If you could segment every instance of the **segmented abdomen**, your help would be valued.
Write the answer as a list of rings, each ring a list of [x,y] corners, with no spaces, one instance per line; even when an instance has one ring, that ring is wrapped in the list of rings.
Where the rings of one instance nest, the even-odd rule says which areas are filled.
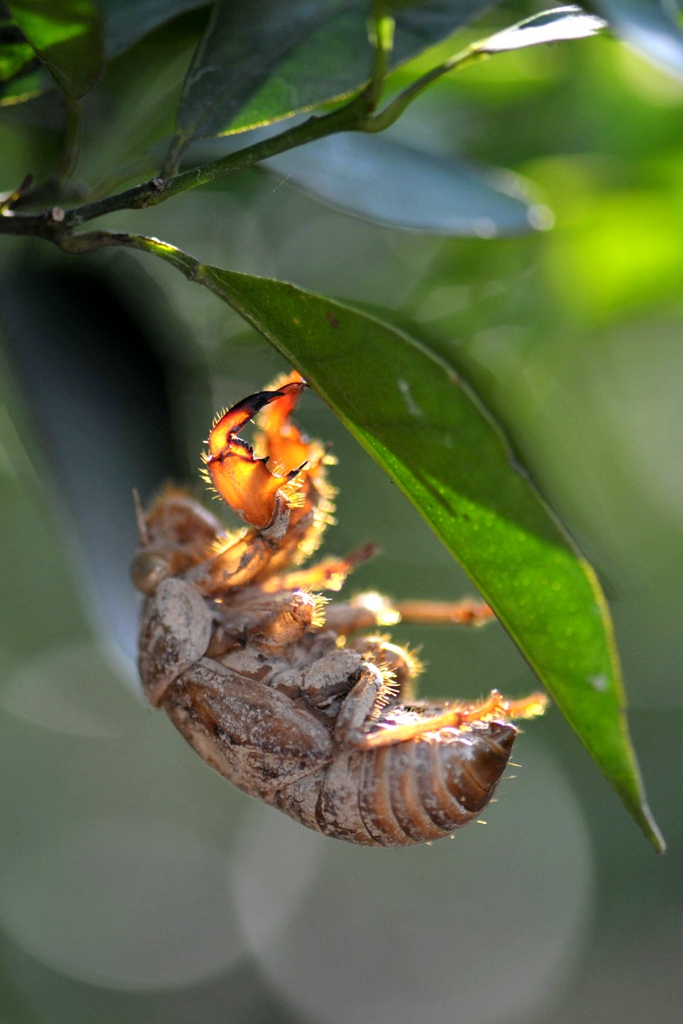
[[[490,800],[507,764],[517,731],[512,724],[500,722],[475,723],[466,731],[445,729],[434,735],[372,750],[349,749],[338,753],[331,765],[286,787],[277,794],[275,805],[302,823],[327,835],[361,845],[395,847],[408,846],[444,837],[479,815]]]

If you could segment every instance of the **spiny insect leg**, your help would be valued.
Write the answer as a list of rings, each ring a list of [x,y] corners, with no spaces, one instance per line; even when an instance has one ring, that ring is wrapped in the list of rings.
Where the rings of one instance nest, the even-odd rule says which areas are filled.
[[[358,631],[383,626],[391,626],[400,621],[400,616],[395,610],[387,599],[378,594],[370,594],[355,598],[350,602],[334,602],[327,606],[325,614],[326,626],[340,636],[349,636]],[[366,597],[373,600],[365,602]]]
[[[351,602],[331,605],[327,611],[327,625],[341,635],[348,635],[357,631],[378,626],[392,626],[402,621],[423,624],[448,624],[472,626],[482,625],[494,618],[494,614],[484,602],[467,599],[455,602],[439,602],[412,600],[394,602],[381,594],[371,592],[355,596]]]
[[[378,709],[386,699],[375,675],[382,675],[374,666],[364,665],[364,669],[374,669],[374,673],[362,672],[358,682],[351,692],[337,721],[334,738],[360,749],[375,749],[414,739],[447,727],[458,729],[474,722],[496,719],[529,718],[543,713],[548,702],[544,694],[536,693],[525,699],[513,702],[505,700],[495,689],[486,700],[474,704],[445,706],[441,713],[409,722],[392,724],[374,731],[368,731],[368,726],[376,715]]]
[[[388,674],[392,677],[395,687],[393,695],[393,701],[412,702],[415,698],[415,681],[422,671],[423,667],[416,652],[392,643],[388,636],[380,635],[359,636],[350,640],[344,649],[358,652],[366,660],[378,666],[384,675]]]
[[[239,440],[236,433],[259,413],[266,406],[278,399],[287,399],[286,406],[290,410],[296,402],[292,402],[292,397],[297,398],[306,385],[301,381],[294,381],[276,390],[268,390],[252,394],[234,405],[217,420],[212,429],[209,436],[209,447],[211,456],[216,457],[227,447]]]
[[[321,598],[298,590],[285,596],[285,600],[276,610],[265,615],[256,623],[245,631],[245,642],[266,653],[276,653],[286,649],[297,643],[308,629],[315,624],[320,614]]]
[[[307,385],[302,376],[293,370],[291,374],[278,377],[270,386],[285,397],[264,407],[257,422],[266,444],[269,457],[277,464],[287,469],[293,469],[305,462],[309,463],[322,457],[324,450],[317,442],[311,443],[291,419],[302,392]]]
[[[368,544],[344,558],[329,557],[312,566],[267,579],[261,584],[264,590],[269,593],[299,588],[313,590],[340,590],[349,574],[357,566],[373,556],[378,548],[372,544]]]
[[[334,738],[338,745],[366,749],[374,745],[367,742],[370,735],[367,731],[367,725],[392,698],[394,691],[391,681],[387,679],[376,665],[365,661],[360,670],[358,680],[346,698],[336,720]],[[396,741],[389,739],[382,746]]]
[[[217,491],[234,511],[246,522],[261,529],[267,528],[274,520],[277,509],[277,493],[292,475],[296,475],[297,468],[289,467],[285,475],[276,475],[269,470],[264,459],[256,458],[250,446],[237,436],[237,431],[267,405],[280,399],[286,400],[288,405],[292,394],[298,395],[305,387],[304,383],[295,381],[276,391],[259,392],[246,398],[230,409],[216,422],[209,435],[209,454],[204,458],[208,473]]]
[[[250,583],[260,571],[266,567],[274,553],[273,545],[258,531],[249,531],[246,535],[211,556],[185,573],[182,578],[194,586],[207,597],[217,597],[229,589]]]

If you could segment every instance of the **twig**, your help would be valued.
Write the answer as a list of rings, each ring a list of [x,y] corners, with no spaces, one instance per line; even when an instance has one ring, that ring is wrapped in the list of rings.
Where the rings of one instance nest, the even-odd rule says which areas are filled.
[[[155,206],[178,194],[255,165],[265,159],[315,140],[343,131],[380,131],[392,124],[408,105],[434,80],[449,71],[481,56],[473,46],[429,72],[389,103],[385,109],[376,114],[388,68],[393,44],[393,20],[385,14],[383,0],[376,0],[370,25],[375,51],[374,61],[369,83],[344,105],[325,115],[315,116],[279,134],[252,144],[241,150],[166,178],[156,177],[126,190],[67,209],[55,206],[38,214],[23,214],[9,208],[0,209],[0,234],[40,237],[57,245],[66,252],[81,253],[111,245],[131,245],[140,249],[146,247],[133,241],[145,236],[103,231],[74,235],[75,229],[92,220],[120,211]],[[70,110],[62,161],[62,174],[67,177],[74,166],[80,116],[75,108]],[[20,197],[19,206],[28,201],[30,196]]]

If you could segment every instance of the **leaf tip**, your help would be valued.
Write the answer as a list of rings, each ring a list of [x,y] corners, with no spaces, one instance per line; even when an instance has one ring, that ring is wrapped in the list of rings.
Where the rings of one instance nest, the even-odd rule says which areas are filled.
[[[666,842],[651,813],[646,803],[643,807],[643,813],[641,825],[646,836],[652,844],[656,853],[662,855],[666,852],[667,846]]]
[[[645,838],[649,840],[657,854],[663,855],[666,851],[667,845],[662,833],[659,828],[650,809],[641,782],[637,799],[625,800],[628,809],[640,828]]]

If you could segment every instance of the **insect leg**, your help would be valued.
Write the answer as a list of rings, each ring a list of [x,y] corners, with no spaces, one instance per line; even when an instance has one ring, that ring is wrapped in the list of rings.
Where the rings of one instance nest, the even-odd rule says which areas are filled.
[[[345,700],[336,720],[334,738],[337,744],[365,749],[378,745],[386,745],[397,741],[390,739],[381,744],[367,743],[368,739],[375,734],[368,733],[367,726],[392,697],[394,691],[391,683],[382,673],[378,667],[368,662],[364,662],[360,669],[357,681]],[[376,734],[384,737],[384,732]]]
[[[272,593],[282,590],[296,589],[300,588],[314,590],[340,590],[350,572],[360,564],[373,556],[378,548],[372,544],[368,544],[344,558],[329,557],[312,566],[269,578],[261,584],[264,591]]]
[[[486,603],[468,598],[459,601],[449,602],[415,600],[397,601],[394,606],[399,615],[401,621],[424,624],[450,624],[472,626],[482,626],[496,617],[491,609]]]
[[[201,591],[206,596],[219,596],[229,589],[250,583],[262,569],[266,567],[278,549],[262,531],[249,531],[232,543],[219,550],[185,573],[183,578]]]
[[[311,442],[290,419],[307,384],[297,371],[279,377],[269,386],[270,390],[282,396],[278,401],[265,404],[258,418],[258,426],[264,438],[269,457],[275,463],[287,469],[292,469],[306,462],[322,457],[324,450],[317,442]]]
[[[385,676],[389,674],[393,679],[395,686],[393,697],[394,701],[409,702],[415,700],[414,683],[423,667],[415,651],[393,644],[389,637],[380,635],[354,637],[346,646],[344,650],[352,650],[361,654],[365,660],[377,665]]]
[[[320,709],[330,708],[340,698],[346,698],[355,685],[354,681],[363,667],[363,660],[360,653],[345,648],[332,650],[315,661],[303,671],[298,680],[299,690],[309,704]]]
[[[541,693],[536,693],[525,699],[513,702],[507,701],[495,689],[485,701],[468,705],[463,704],[447,706],[438,714],[402,723],[398,722],[382,725],[373,732],[368,728],[386,700],[387,690],[379,669],[366,663],[358,681],[346,700],[337,720],[335,739],[339,742],[361,749],[374,749],[417,738],[447,727],[458,729],[474,722],[535,716],[543,713],[547,705],[547,697]]]
[[[392,626],[402,621],[424,624],[454,624],[472,626],[482,625],[494,618],[494,614],[485,603],[467,599],[456,602],[406,601],[394,602],[381,594],[371,592],[355,596],[351,602],[330,605],[326,613],[326,624],[340,635],[348,635],[357,631],[378,626]]]
[[[274,611],[266,615],[245,631],[245,642],[266,653],[274,654],[297,643],[303,635],[316,621],[320,607],[320,598],[298,590],[286,596],[286,600]]]
[[[241,447],[245,444],[237,438],[237,432],[267,405],[279,399],[285,399],[283,412],[286,419],[306,385],[300,377],[298,381],[292,381],[280,388],[256,393],[240,401],[221,416],[214,425],[209,438],[210,456],[217,457],[234,443]]]
[[[217,491],[231,508],[247,523],[265,529],[272,525],[278,510],[277,493],[302,467],[289,468],[281,475],[274,474],[266,467],[267,459],[256,458],[250,446],[237,436],[237,431],[267,405],[281,399],[289,406],[292,398],[296,399],[305,386],[303,382],[294,381],[275,391],[265,391],[249,396],[228,410],[214,425],[209,436],[209,452],[204,458],[208,475]]]

